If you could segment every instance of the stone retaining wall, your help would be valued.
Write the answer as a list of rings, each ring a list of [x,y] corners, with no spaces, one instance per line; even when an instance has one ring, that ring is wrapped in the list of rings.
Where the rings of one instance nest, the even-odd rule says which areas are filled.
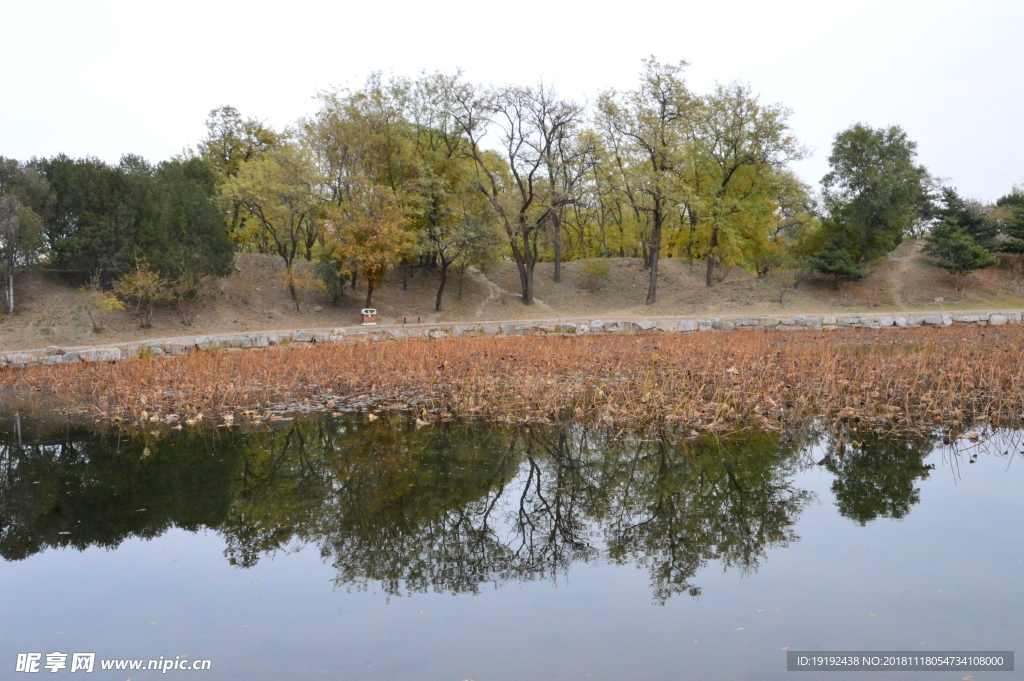
[[[140,341],[89,347],[61,348],[55,346],[40,350],[0,353],[0,367],[23,367],[36,364],[51,365],[81,362],[107,362],[143,356],[179,356],[198,351],[230,351],[292,344],[309,346],[327,343],[400,340],[412,338],[442,339],[448,337],[554,334],[569,335],[631,333],[688,333],[714,331],[756,330],[782,332],[807,329],[822,330],[841,328],[901,328],[925,326],[941,327],[954,325],[991,326],[1022,323],[1021,311],[995,311],[991,312],[902,314],[721,316],[709,317],[661,317],[611,320],[587,319],[373,326],[227,334]]]

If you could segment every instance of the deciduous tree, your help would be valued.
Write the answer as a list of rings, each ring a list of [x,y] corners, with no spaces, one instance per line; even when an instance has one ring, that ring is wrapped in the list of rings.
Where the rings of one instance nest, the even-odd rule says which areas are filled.
[[[639,87],[635,90],[620,94],[610,90],[601,96],[599,121],[621,179],[622,189],[635,215],[647,223],[645,263],[651,268],[646,303],[653,304],[657,299],[658,270],[664,226],[680,209],[687,197],[687,188],[682,176],[686,152],[686,134],[696,100],[686,87],[682,74],[688,63],[662,64],[651,57],[644,60]]]
[[[360,187],[349,187],[349,199],[341,208],[332,206],[328,211],[326,222],[326,249],[334,261],[348,271],[356,270],[367,284],[366,308],[371,306],[373,293],[389,270],[396,266],[411,249],[414,243],[414,235],[410,228],[410,222],[387,187],[364,185]]]
[[[558,147],[566,137],[572,134],[582,119],[584,109],[580,104],[559,99],[552,86],[541,83],[533,87],[506,86],[483,91],[463,82],[453,83],[448,94],[451,113],[467,142],[467,153],[474,162],[476,172],[475,187],[486,197],[503,228],[520,277],[522,303],[530,306],[534,300],[534,269],[539,257],[538,240],[545,223],[553,218],[553,212],[572,202],[573,198],[562,191],[549,175],[552,166],[561,164]],[[486,135],[493,131],[498,152],[487,151]]]
[[[219,186],[237,175],[242,164],[259,158],[282,142],[282,137],[264,122],[252,117],[244,118],[234,106],[224,106],[210,110],[206,123],[207,135],[197,146],[200,157],[208,163],[213,172]],[[224,225],[229,235],[243,231],[248,214],[238,203],[230,202],[222,206]],[[254,246],[258,248],[264,244],[257,242]]]
[[[128,304],[138,320],[140,327],[146,329],[151,328],[154,310],[154,306],[169,299],[170,293],[168,282],[151,269],[145,261],[139,261],[132,270],[121,276],[114,284],[114,291]]]
[[[312,256],[311,247],[319,234],[322,205],[317,189],[320,179],[309,157],[295,144],[282,144],[258,159],[242,163],[236,176],[228,179],[223,188],[225,199],[245,211],[251,217],[245,232],[253,231],[253,238],[265,241],[272,252],[280,256],[284,262],[288,289],[295,305],[299,310],[299,301],[294,279],[293,264],[296,257],[304,255]]]
[[[687,206],[691,225],[695,226],[698,248],[707,258],[706,285],[712,286],[716,263],[750,265],[751,256],[769,248],[769,234],[778,223],[777,211],[782,195],[794,188],[784,171],[789,162],[803,158],[806,153],[788,128],[789,110],[779,105],[762,105],[747,84],[736,83],[728,85],[718,85],[713,93],[700,99],[692,117],[688,164],[684,167],[689,191]]]

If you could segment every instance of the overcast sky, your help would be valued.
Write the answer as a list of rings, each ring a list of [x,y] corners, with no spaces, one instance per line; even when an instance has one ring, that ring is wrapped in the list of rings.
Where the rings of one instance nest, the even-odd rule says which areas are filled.
[[[23,159],[60,153],[115,161],[125,152],[160,161],[201,139],[208,110],[228,103],[279,128],[312,111],[316,90],[360,82],[375,68],[403,75],[461,67],[473,81],[533,83],[543,75],[566,97],[593,99],[604,87],[629,88],[635,84],[643,55],[653,54],[663,61],[689,60],[688,81],[693,90],[706,93],[716,81],[746,80],[766,102],[779,102],[793,109],[792,125],[798,137],[815,152],[795,169],[815,186],[825,172],[832,136],[855,121],[875,126],[901,125],[919,145],[919,160],[966,195],[991,201],[1024,181],[1024,0],[861,0],[773,0],[720,2],[675,0],[501,2],[452,0],[377,2],[223,2],[219,1],[35,2],[4,0],[0,7],[6,68],[0,84],[0,155]]]

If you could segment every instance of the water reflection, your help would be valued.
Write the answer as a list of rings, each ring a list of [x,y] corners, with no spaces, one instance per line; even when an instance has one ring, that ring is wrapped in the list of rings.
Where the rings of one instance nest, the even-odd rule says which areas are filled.
[[[808,455],[813,444],[827,453],[820,463],[835,475],[833,486],[839,512],[861,525],[877,518],[903,518],[920,498],[915,483],[929,474],[922,462],[933,446],[927,441],[896,441],[856,434],[819,444],[814,437],[759,432],[739,438],[690,441],[669,435],[644,441],[618,439],[598,430],[454,425],[420,428],[398,416],[377,421],[316,419],[267,431],[155,431],[133,434],[77,428],[28,428],[18,421],[6,425],[0,450],[0,557],[15,561],[52,547],[116,546],[129,537],[157,537],[171,527],[214,530],[224,536],[226,560],[246,568],[276,552],[314,546],[336,571],[336,584],[349,589],[381,588],[388,594],[429,591],[461,593],[514,581],[560,578],[574,562],[606,561],[643,566],[649,573],[653,598],[660,603],[676,594],[700,595],[693,576],[710,561],[746,573],[755,571],[770,549],[798,540],[793,527],[814,496],[793,483],[796,473],[814,462]]]
[[[840,513],[861,525],[880,517],[899,519],[906,517],[912,506],[920,502],[920,490],[914,483],[927,477],[930,471],[923,463],[934,447],[934,443],[928,439],[898,440],[886,439],[871,433],[863,433],[848,437],[836,437],[828,445],[827,455],[823,461],[825,467],[836,476],[832,489]]]

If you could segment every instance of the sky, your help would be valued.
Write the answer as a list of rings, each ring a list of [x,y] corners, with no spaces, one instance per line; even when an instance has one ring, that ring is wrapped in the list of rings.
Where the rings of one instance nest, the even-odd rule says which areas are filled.
[[[227,104],[280,128],[314,111],[316,91],[361,83],[373,69],[412,77],[422,71],[462,69],[472,82],[532,84],[542,77],[567,98],[593,101],[604,88],[628,89],[636,85],[642,58],[652,54],[662,61],[688,60],[687,81],[693,91],[708,92],[716,82],[747,81],[764,101],[792,108],[791,128],[814,153],[793,167],[813,187],[826,171],[833,136],[856,121],[877,127],[900,124],[918,144],[919,161],[967,197],[993,201],[1024,181],[1024,42],[1019,37],[1024,21],[1022,0],[856,0],[773,0],[718,2],[680,0],[489,2],[458,0],[356,2],[175,0],[39,2],[0,1],[6,69],[0,87],[0,156],[25,159],[62,153],[116,162],[123,153],[137,153],[157,162],[196,144],[204,135],[208,110]]]

